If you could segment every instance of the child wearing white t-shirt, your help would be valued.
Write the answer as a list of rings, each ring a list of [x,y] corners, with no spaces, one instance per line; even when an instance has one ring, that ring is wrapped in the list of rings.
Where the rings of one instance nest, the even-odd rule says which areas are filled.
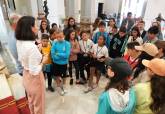
[[[90,60],[90,51],[93,46],[94,43],[88,38],[87,33],[86,31],[82,31],[80,35],[81,36],[81,40],[79,41],[80,51],[79,56],[78,54],[79,67],[81,80],[80,80],[84,85],[87,81],[88,78],[89,80],[90,72],[90,64],[89,66]],[[87,80],[84,73],[84,72],[85,69],[87,73]]]
[[[98,43],[94,45],[93,46],[91,50],[91,56],[92,58],[90,62],[90,74],[88,86],[89,86],[87,90],[84,92],[86,93],[92,90],[97,87],[100,79],[101,73],[105,73],[105,66],[104,62],[105,60],[108,56],[108,50],[105,44],[105,40],[104,36],[99,36],[98,41]],[[94,87],[93,82],[93,76],[96,76],[96,84]]]

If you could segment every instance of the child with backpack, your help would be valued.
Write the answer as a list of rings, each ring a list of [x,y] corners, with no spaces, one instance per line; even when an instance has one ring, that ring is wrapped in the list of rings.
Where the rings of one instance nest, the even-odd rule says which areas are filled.
[[[47,76],[48,80],[48,90],[52,92],[54,92],[54,88],[52,86],[52,63],[50,51],[51,51],[51,45],[49,40],[49,36],[46,34],[42,34],[41,41],[41,52],[45,57],[46,55],[48,59],[47,62],[43,67],[43,71],[45,76]]]

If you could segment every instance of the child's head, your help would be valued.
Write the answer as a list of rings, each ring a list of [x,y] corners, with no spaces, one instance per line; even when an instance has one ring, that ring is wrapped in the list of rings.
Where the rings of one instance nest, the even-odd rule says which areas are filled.
[[[122,26],[121,28],[120,26],[119,33],[120,38],[124,37],[126,34],[126,27]]]
[[[145,21],[141,20],[143,21],[141,21],[138,23],[138,27],[140,31],[143,30],[144,30],[145,25]]]
[[[115,26],[116,22],[114,18],[110,18],[109,23],[108,22],[109,26],[113,26],[111,27]]]
[[[105,22],[101,21],[99,24],[99,31],[101,32],[105,32],[105,28],[106,26]]]
[[[157,47],[159,51],[157,58],[158,57],[165,57],[165,41],[157,40],[155,43],[155,44]]]
[[[113,35],[117,33],[118,31],[118,29],[116,25],[112,28],[112,33]]]
[[[139,28],[135,26],[135,27],[132,28],[131,35],[134,37],[140,37],[140,33]]]
[[[165,94],[164,88],[165,86],[165,61],[164,59],[160,59],[157,58],[150,60],[144,60],[142,61],[143,65],[147,68],[147,72],[148,74],[151,78],[151,92],[152,102],[150,106],[150,109],[155,113],[159,111],[161,109],[162,109],[165,104],[165,96],[164,98]]]
[[[50,38],[52,40],[56,39],[56,30],[53,28],[49,30]]]
[[[80,36],[83,41],[87,41],[88,40],[87,31],[82,31],[80,34]]]
[[[132,19],[132,12],[128,12],[127,14],[127,18],[128,20]]]
[[[71,31],[70,29],[66,38],[68,41],[71,40],[75,40],[76,38],[76,31],[71,29]]]
[[[99,36],[98,40],[98,44],[99,46],[103,46],[105,43],[105,39],[104,35],[100,35],[102,36]]]
[[[152,26],[157,26],[160,32],[161,30],[161,23],[157,21],[155,22],[154,23],[153,21]]]
[[[52,23],[51,27],[56,30],[57,28],[57,24],[56,23]]]
[[[57,41],[63,41],[64,40],[64,36],[63,32],[59,30],[59,31],[56,32],[56,37]]]
[[[131,42],[127,44],[127,54],[132,57],[135,55],[136,55],[140,52],[134,48],[136,47],[134,46],[139,46],[141,45],[137,42]]]
[[[42,34],[41,42],[43,47],[47,47],[48,45],[49,40],[49,36],[46,34]]]
[[[124,92],[129,89],[129,83],[127,79],[128,77],[132,75],[132,70],[130,65],[122,58],[116,58],[112,60],[108,60],[108,59],[105,61],[107,66],[108,66],[107,73],[110,78],[111,78],[111,82],[109,84],[106,88],[107,91],[110,88],[116,88],[118,91],[123,92]]]
[[[148,76],[152,76],[151,77],[155,75],[160,76],[161,76],[165,77],[165,60],[163,59],[155,58],[151,60],[143,60],[142,63],[147,69],[148,74],[150,75]]]
[[[149,28],[148,31],[148,37],[150,40],[155,39],[159,31],[159,28],[157,26],[153,26]]]

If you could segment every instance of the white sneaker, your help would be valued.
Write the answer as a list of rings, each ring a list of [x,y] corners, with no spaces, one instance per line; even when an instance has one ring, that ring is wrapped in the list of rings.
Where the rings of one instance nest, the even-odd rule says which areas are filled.
[[[92,91],[94,89],[92,87],[88,87],[87,90],[84,91],[84,93],[88,93]]]
[[[61,87],[61,89],[64,93],[65,94],[68,92],[63,88],[65,87]]]
[[[61,88],[62,87],[57,87],[57,92],[62,96],[64,96],[65,93],[64,92]]]

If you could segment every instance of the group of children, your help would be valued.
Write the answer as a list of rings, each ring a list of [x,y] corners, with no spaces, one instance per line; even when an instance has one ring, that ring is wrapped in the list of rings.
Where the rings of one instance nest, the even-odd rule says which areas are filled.
[[[74,27],[70,26],[65,31],[65,37],[63,31],[51,28],[48,34],[42,34],[41,38],[41,42],[38,46],[40,50],[43,55],[47,55],[48,61],[43,70],[45,74],[48,78],[48,88],[51,92],[55,90],[52,86],[52,75],[57,83],[57,89],[61,96],[66,93],[64,86],[66,82],[67,75],[67,71],[69,72],[70,80],[70,85],[74,84],[73,75],[73,65],[75,69],[76,84],[84,84],[88,83],[88,88],[83,92],[87,93],[91,91],[97,87],[99,83],[100,78],[102,74],[106,74],[110,80],[104,92],[100,97],[99,101],[99,105],[97,114],[112,114],[110,113],[118,114],[122,113],[131,114],[151,114],[155,113],[162,114],[164,113],[157,113],[162,110],[164,105],[164,98],[165,92],[163,92],[163,88],[165,85],[165,60],[163,59],[165,56],[165,41],[158,40],[157,34],[160,32],[157,26],[151,26],[146,35],[146,31],[144,34],[144,21],[140,21],[137,25],[133,27],[129,33],[127,32],[127,28],[122,26],[117,33],[113,28],[116,29],[116,26],[110,27],[112,31],[107,33],[105,23],[102,21],[98,23],[98,30],[94,33],[92,39],[87,31],[82,31],[79,35],[76,30],[74,23],[70,22]],[[94,84],[94,76],[96,76],[96,81]],[[87,76],[86,77],[84,71],[86,71]],[[75,21],[74,19],[70,19],[71,21]]]

